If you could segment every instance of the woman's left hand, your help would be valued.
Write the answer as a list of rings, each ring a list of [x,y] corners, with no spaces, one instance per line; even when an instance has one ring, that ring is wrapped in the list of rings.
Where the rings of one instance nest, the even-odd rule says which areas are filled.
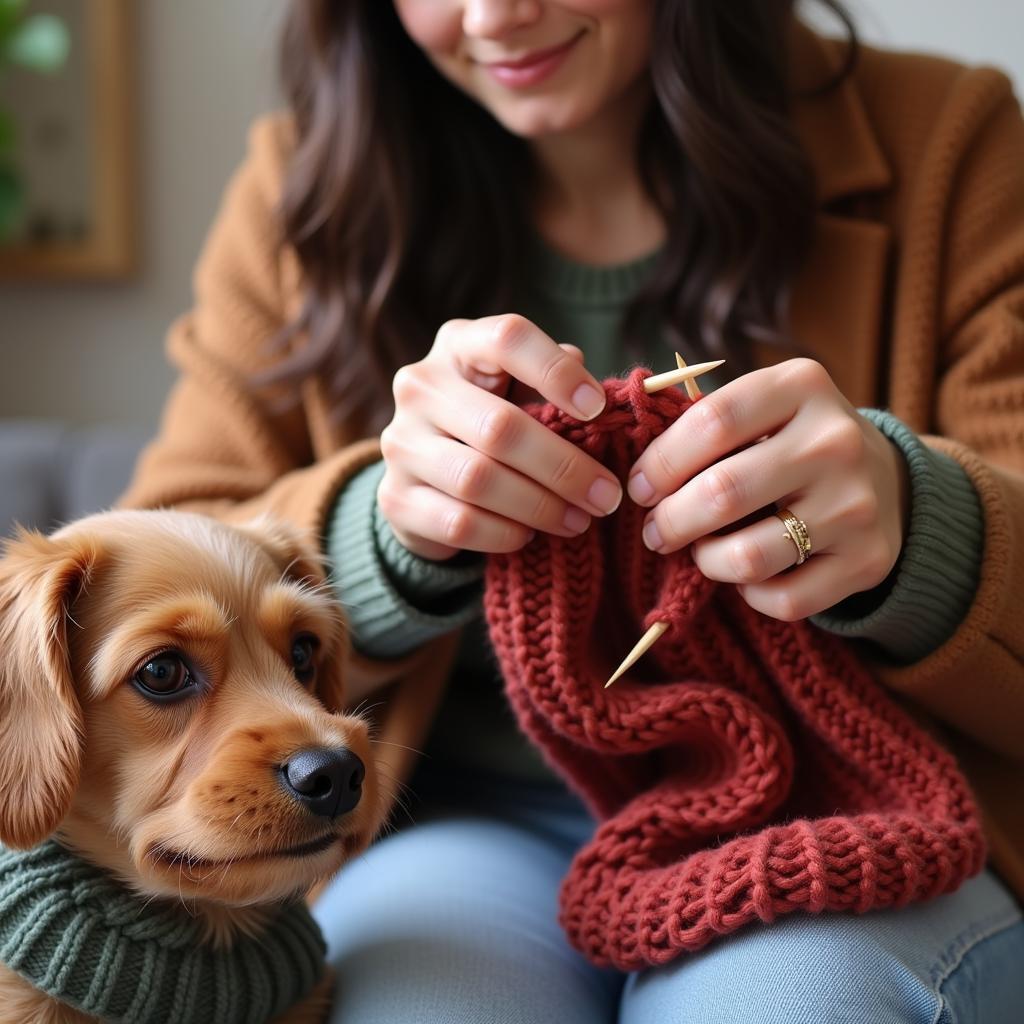
[[[631,469],[628,490],[636,503],[653,508],[645,520],[644,541],[650,549],[666,554],[690,545],[697,568],[711,579],[735,584],[749,606],[776,619],[791,621],[818,613],[856,592],[869,590],[883,581],[895,565],[904,541],[909,504],[909,473],[902,453],[846,400],[820,363],[799,357],[746,374],[700,399],[649,445]],[[806,524],[812,548],[811,558],[792,573],[798,554],[774,508],[787,508]]]

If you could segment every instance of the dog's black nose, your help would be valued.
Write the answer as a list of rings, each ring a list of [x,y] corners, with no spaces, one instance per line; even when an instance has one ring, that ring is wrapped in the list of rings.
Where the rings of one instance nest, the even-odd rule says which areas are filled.
[[[366,770],[359,757],[346,748],[316,748],[298,752],[279,769],[286,791],[316,815],[328,818],[335,818],[352,810],[360,800]]]

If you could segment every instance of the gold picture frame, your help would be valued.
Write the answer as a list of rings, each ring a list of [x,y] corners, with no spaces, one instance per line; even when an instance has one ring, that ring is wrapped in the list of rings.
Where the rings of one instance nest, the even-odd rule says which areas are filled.
[[[41,0],[32,7],[59,15],[64,8],[79,30],[72,32],[71,47],[82,47],[76,65],[79,74],[62,85],[68,92],[68,107],[85,111],[86,126],[81,126],[79,144],[84,150],[76,156],[85,163],[89,172],[80,176],[85,188],[83,222],[86,226],[76,238],[55,238],[44,241],[17,241],[0,245],[0,280],[116,280],[134,275],[138,264],[137,200],[135,137],[135,48],[133,0]],[[76,90],[86,89],[84,102]]]

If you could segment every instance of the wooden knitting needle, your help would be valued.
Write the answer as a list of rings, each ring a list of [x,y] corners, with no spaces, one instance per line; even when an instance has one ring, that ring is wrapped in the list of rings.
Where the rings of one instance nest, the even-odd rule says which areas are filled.
[[[675,356],[678,369],[647,378],[644,383],[647,392],[652,393],[675,383],[684,382],[688,397],[693,401],[703,396],[694,377],[722,365],[725,360],[720,360],[687,366],[682,356],[676,351]],[[656,622],[647,630],[606,683],[605,688],[609,687],[647,652],[668,628],[669,624],[665,622]],[[653,388],[647,386],[655,382],[660,382]],[[685,370],[686,376],[680,376]]]
[[[677,361],[682,364],[675,370],[656,375],[646,378],[643,382],[644,389],[649,394],[659,391],[666,387],[683,382],[690,383],[693,378],[710,371],[722,365],[725,360],[719,360],[701,363],[688,366],[681,362],[681,357],[677,354]],[[692,399],[693,395],[687,387],[688,393]],[[701,394],[698,389],[697,394]]]
[[[609,687],[643,655],[662,635],[668,628],[668,623],[662,622],[655,622],[646,632],[630,652],[619,667],[606,683],[605,688]]]
[[[687,394],[691,401],[695,401],[703,395],[696,381],[691,378],[687,378],[684,384]],[[686,364],[680,353],[674,352],[678,368],[682,369],[686,368]],[[715,366],[723,364],[725,360],[720,360],[713,364],[707,364],[710,366]]]

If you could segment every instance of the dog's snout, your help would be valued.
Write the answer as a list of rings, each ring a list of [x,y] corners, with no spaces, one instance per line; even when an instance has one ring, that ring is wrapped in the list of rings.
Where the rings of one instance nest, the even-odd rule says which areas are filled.
[[[297,752],[279,771],[286,790],[317,816],[334,818],[353,810],[360,800],[365,772],[365,768],[360,758],[347,748],[316,748]]]

